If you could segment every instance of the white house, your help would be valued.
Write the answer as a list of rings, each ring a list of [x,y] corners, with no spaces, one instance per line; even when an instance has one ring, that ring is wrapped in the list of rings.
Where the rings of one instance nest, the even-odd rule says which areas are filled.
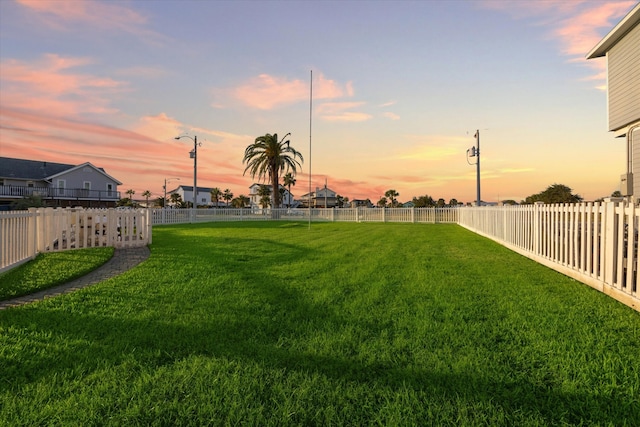
[[[88,207],[113,207],[120,198],[120,194],[116,189],[122,183],[108,174],[104,169],[95,166],[89,162],[78,165],[0,157],[0,206],[8,207],[11,203],[28,196],[39,196],[48,206],[55,207],[81,206]]]
[[[640,198],[640,2],[587,54],[587,59],[606,57],[607,61],[607,79],[608,129],[615,133],[616,137],[626,137],[627,146],[626,173],[621,176],[621,191],[624,196],[629,196],[636,204]]]
[[[271,195],[270,198],[270,207],[273,203],[272,186],[264,184],[254,183],[249,187],[249,191],[250,207],[253,209],[262,208],[260,201],[261,197],[259,194],[260,187],[265,187],[269,189]],[[293,195],[289,192],[287,188],[281,185],[279,187],[282,195],[281,200],[281,207],[297,207],[298,203],[294,199]]]
[[[216,202],[212,202],[210,190],[213,188],[207,187],[197,187],[197,206],[210,206],[208,207],[216,206]],[[167,192],[167,196],[170,200],[170,194],[179,194],[183,202],[193,203],[193,186],[180,185],[173,190]],[[222,201],[218,201],[217,207],[221,207],[226,206],[226,203]]]

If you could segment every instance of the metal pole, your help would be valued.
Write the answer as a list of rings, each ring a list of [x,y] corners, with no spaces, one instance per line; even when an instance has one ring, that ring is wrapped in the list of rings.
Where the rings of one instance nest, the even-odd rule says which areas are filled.
[[[309,215],[308,222],[308,228],[311,229],[311,168],[311,154],[312,144],[311,146],[312,138],[312,93],[313,93],[312,89],[313,79],[312,74],[312,70],[310,70],[310,108],[309,127],[310,131],[309,138],[309,181],[308,204],[308,211]]]
[[[476,132],[476,143],[477,165],[477,206],[481,206],[481,201],[480,178],[480,133],[478,129]]]
[[[194,187],[193,200],[193,204],[192,208],[195,209],[197,208],[197,136],[194,136]]]

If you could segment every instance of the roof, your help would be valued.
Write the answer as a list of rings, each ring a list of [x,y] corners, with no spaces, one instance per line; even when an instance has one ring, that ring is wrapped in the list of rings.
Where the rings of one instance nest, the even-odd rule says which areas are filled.
[[[3,157],[0,157],[0,177],[4,178],[34,180],[46,180],[49,176],[58,174],[62,172],[66,171],[75,167],[75,165],[40,161],[27,160]]]
[[[615,45],[633,28],[640,23],[640,2],[587,54],[586,59],[591,59],[605,56],[608,51]]]
[[[48,181],[56,176],[82,167],[89,166],[97,170],[121,186],[121,182],[107,174],[102,168],[98,168],[88,162],[78,165],[29,160],[3,157],[0,157],[0,178],[15,179]]]

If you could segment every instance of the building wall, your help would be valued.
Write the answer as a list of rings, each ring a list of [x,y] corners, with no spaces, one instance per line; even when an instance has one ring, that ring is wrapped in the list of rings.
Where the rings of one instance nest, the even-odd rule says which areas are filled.
[[[633,185],[633,189],[634,199],[637,201],[640,197],[640,129],[636,129],[631,135],[632,153],[632,163]]]
[[[61,175],[53,179],[52,186],[58,188],[58,180],[65,180],[65,189],[84,189],[85,187],[84,182],[90,182],[90,190],[107,191],[107,185],[108,183],[112,184],[113,192],[117,191],[117,183],[110,179],[99,171],[89,166],[86,166]]]
[[[640,119],[640,24],[635,27],[607,52],[608,77],[609,131],[616,131]]]

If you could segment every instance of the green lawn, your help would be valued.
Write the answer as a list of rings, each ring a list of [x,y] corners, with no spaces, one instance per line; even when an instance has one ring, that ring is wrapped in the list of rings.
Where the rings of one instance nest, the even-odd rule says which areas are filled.
[[[155,227],[150,258],[126,274],[75,293],[0,312],[0,425],[299,425],[303,426],[364,425],[590,425],[633,426],[640,420],[640,313],[576,282],[455,225],[313,223],[277,222],[221,223]]]
[[[82,276],[94,270],[112,258],[114,251],[114,247],[105,247],[103,248],[79,249],[71,251],[56,252],[37,255],[35,259],[6,272],[0,274],[0,301],[33,293],[43,289],[66,283]]]

